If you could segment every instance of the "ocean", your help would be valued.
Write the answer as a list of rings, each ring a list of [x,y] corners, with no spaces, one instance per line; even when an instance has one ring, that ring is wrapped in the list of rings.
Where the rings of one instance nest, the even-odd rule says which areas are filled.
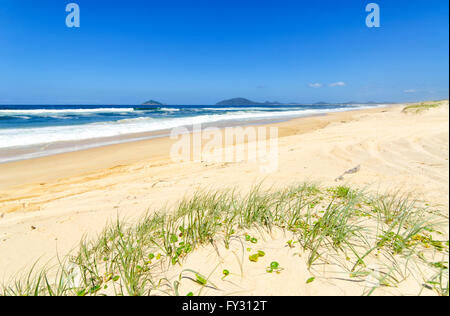
[[[284,105],[280,106],[262,105],[248,107],[238,106],[224,106],[226,107],[185,105],[155,107],[149,106],[53,106],[39,105],[15,106],[0,105],[0,163],[27,159],[65,152],[123,142],[163,136],[168,136],[168,132],[155,134],[155,132],[168,131],[174,127],[189,126],[196,124],[224,126],[245,125],[263,121],[279,121],[288,120],[292,118],[318,115],[335,112],[374,107],[381,105],[362,105]]]

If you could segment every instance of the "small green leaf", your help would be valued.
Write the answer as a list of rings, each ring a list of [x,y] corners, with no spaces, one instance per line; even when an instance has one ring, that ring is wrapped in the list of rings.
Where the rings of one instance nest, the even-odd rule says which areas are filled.
[[[82,289],[84,290],[81,290],[77,292],[77,296],[82,297],[84,297],[86,294],[86,289]]]
[[[196,282],[203,286],[207,284],[207,280],[205,278],[198,274],[196,274]]]
[[[172,243],[176,243],[178,241],[178,237],[174,234],[172,234],[171,237],[171,241]]]
[[[258,254],[254,254],[254,255],[249,256],[249,260],[252,262],[257,262],[259,258],[259,255]]]
[[[195,295],[192,293],[194,292],[189,292],[186,296],[190,297]]]
[[[264,257],[265,256],[265,252],[263,251],[258,251],[258,256],[260,257]]]
[[[271,269],[274,270],[278,269],[280,265],[279,264],[279,263],[275,261],[271,263],[270,266]]]
[[[101,288],[101,287],[102,286],[98,285],[96,286],[95,286],[90,289],[90,293],[93,294],[98,292]]]
[[[309,278],[306,282],[306,284],[310,284],[310,283],[314,282],[315,278],[316,277],[313,277]]]

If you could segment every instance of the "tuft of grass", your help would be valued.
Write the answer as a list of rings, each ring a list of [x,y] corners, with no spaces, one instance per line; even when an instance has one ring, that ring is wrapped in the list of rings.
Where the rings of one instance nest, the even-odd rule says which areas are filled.
[[[448,253],[448,244],[438,239],[438,222],[432,213],[408,197],[397,195],[372,195],[344,186],[325,188],[310,184],[302,184],[279,190],[263,190],[259,187],[254,188],[249,194],[243,195],[234,190],[199,192],[183,200],[173,209],[165,209],[148,214],[132,225],[119,220],[107,226],[95,240],[83,239],[77,249],[55,267],[39,269],[34,266],[25,277],[16,276],[10,283],[0,286],[0,295],[17,296],[79,296],[118,295],[138,296],[153,295],[179,295],[180,283],[189,280],[202,289],[195,295],[200,295],[203,288],[219,288],[199,271],[184,270],[178,280],[169,280],[166,276],[172,267],[182,265],[186,258],[199,247],[210,244],[223,243],[227,250],[232,240],[254,244],[258,242],[257,238],[244,232],[256,230],[270,232],[276,228],[290,232],[294,237],[288,243],[289,248],[300,247],[310,268],[317,264],[342,264],[352,277],[361,279],[368,274],[368,263],[376,262],[380,266],[385,267],[379,286],[393,286],[405,280],[410,262],[422,263],[435,274],[425,281],[440,295],[448,295],[448,260],[431,261],[422,254],[431,252]],[[278,262],[272,262],[266,271],[279,273],[282,269]],[[260,250],[255,254],[249,254],[249,260],[255,262],[266,254]],[[217,271],[219,278],[229,276],[229,270]],[[332,257],[341,258],[335,262],[330,262]],[[375,286],[368,294],[376,290]]]
[[[418,113],[434,108],[436,108],[442,105],[442,102],[425,102],[423,103],[410,105],[405,107],[402,111],[402,112],[407,113]]]
[[[440,269],[433,277],[426,281],[426,285],[430,287],[440,296],[449,296],[449,271],[447,267],[441,267]]]
[[[345,186],[339,186],[337,187],[329,190],[332,192],[333,192],[335,197],[343,199],[349,197],[351,193],[351,189],[349,187]]]

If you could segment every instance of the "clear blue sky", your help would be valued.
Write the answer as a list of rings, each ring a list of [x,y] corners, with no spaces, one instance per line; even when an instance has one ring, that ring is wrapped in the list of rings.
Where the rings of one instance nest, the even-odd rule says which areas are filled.
[[[168,104],[213,104],[223,99],[234,97],[246,97],[257,101],[304,102],[328,101],[332,102],[355,101],[405,101],[448,98],[449,74],[449,8],[447,0],[314,0],[272,1],[256,0],[163,0],[108,0],[0,0],[0,104],[138,104],[148,99],[156,99]],[[78,3],[81,9],[81,28],[67,29],[65,6],[71,2]],[[368,2],[377,2],[381,9],[381,28],[367,28],[365,6]]]

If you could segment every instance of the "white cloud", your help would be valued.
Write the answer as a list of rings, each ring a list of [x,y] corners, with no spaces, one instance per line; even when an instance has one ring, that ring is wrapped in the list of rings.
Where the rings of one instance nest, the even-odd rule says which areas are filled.
[[[311,83],[308,85],[312,88],[318,88],[322,87],[322,84],[320,83]]]
[[[337,82],[329,84],[330,87],[341,87],[346,86],[346,83],[341,81],[339,82]]]
[[[417,91],[413,89],[408,89],[403,91],[405,93],[414,93]]]

